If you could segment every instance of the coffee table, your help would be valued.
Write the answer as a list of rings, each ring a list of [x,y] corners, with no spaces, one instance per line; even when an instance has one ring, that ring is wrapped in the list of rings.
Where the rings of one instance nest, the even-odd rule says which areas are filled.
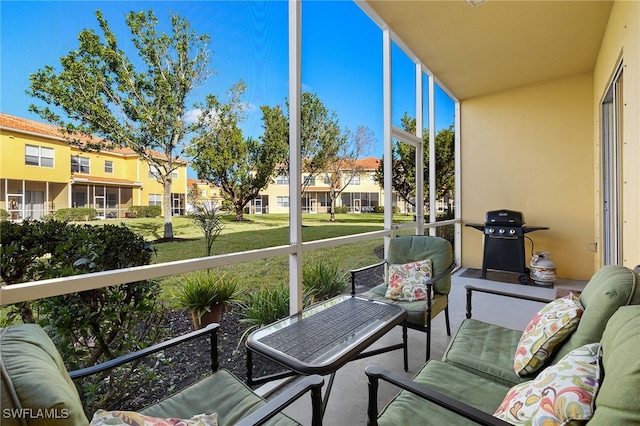
[[[336,371],[350,361],[399,349],[404,350],[404,369],[408,370],[406,310],[399,306],[350,295],[341,295],[306,309],[301,312],[252,332],[247,339],[247,382],[250,386],[297,374],[311,375],[309,374],[331,375],[323,401],[323,413],[326,405]],[[289,371],[256,379],[252,377],[252,351],[254,351],[286,367]],[[363,351],[397,325],[402,325],[402,343],[368,351]]]

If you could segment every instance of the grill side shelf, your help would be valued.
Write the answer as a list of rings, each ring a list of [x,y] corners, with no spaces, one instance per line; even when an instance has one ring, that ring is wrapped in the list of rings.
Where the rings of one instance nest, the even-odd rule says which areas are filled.
[[[484,231],[485,226],[486,226],[485,224],[473,223],[466,223],[465,226],[474,228],[475,229],[482,231]]]

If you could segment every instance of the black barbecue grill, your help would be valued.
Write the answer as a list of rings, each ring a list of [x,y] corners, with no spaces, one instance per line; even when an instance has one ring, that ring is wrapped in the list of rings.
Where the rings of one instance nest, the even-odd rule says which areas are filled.
[[[545,230],[550,228],[538,226],[524,226],[524,219],[521,212],[508,210],[487,211],[484,224],[470,223],[465,225],[484,232],[482,278],[486,278],[487,270],[493,270],[518,273],[518,281],[523,284],[529,283],[529,270],[525,265],[525,253],[524,242],[525,234],[538,230]]]

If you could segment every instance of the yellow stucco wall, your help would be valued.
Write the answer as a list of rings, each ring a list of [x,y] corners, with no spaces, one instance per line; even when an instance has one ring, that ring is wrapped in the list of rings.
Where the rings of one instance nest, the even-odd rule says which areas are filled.
[[[71,148],[71,152],[70,155],[88,158],[90,169],[88,175],[94,177],[109,178],[132,179],[126,172],[125,157],[121,155],[105,152],[84,152],[77,148]],[[111,161],[113,164],[113,173],[107,173],[105,170],[105,161]]]
[[[463,101],[461,105],[461,188],[462,223],[483,222],[486,211],[504,209],[522,211],[527,225],[536,226],[549,226],[549,230],[529,233],[535,244],[535,251],[549,251],[557,265],[558,276],[566,278],[587,279],[594,273],[594,254],[591,250],[596,239],[593,227],[594,182],[593,177],[593,116],[592,112],[593,78],[591,73],[529,86]],[[462,262],[464,267],[481,268],[483,233],[463,226],[462,247]],[[525,262],[530,263],[531,243],[525,239]]]
[[[594,85],[593,108],[594,123],[593,132],[595,141],[594,148],[594,179],[596,183],[596,195],[594,201],[595,220],[594,227],[599,243],[601,239],[601,230],[600,155],[601,151],[600,140],[600,104],[610,84],[612,76],[622,58],[624,67],[623,99],[624,103],[623,112],[624,118],[622,140],[622,211],[622,256],[623,264],[630,267],[640,264],[640,1],[617,1],[613,7],[594,72]],[[602,261],[598,255],[598,264]]]
[[[2,154],[0,157],[0,163],[1,177],[12,179],[20,179],[27,178],[31,180],[40,181],[59,182],[64,183],[68,182],[69,176],[71,150],[69,146],[63,142],[50,138],[16,132],[3,128],[0,139]],[[39,146],[54,149],[54,168],[27,165],[25,164],[25,145]]]

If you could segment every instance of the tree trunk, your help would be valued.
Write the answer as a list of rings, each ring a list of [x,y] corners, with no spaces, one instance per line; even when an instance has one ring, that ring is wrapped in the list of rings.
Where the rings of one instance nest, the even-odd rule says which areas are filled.
[[[336,202],[335,189],[331,186],[330,193],[330,201],[331,199],[330,206],[330,222],[335,222],[335,206]]]
[[[244,219],[243,215],[244,213],[244,206],[240,206],[236,204],[234,204],[235,213],[236,217],[235,220],[238,221],[243,221]]]
[[[164,218],[164,238],[169,239],[173,238],[172,216],[171,189],[172,184],[171,179],[165,178],[163,184],[163,204]]]

